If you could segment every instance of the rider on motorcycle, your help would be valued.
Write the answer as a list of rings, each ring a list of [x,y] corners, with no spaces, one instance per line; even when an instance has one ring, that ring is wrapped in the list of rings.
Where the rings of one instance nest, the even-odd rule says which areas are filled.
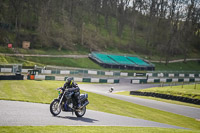
[[[63,87],[65,90],[67,87],[68,91],[73,92],[74,92],[73,97],[76,101],[77,105],[77,108],[80,108],[81,104],[80,103],[80,89],[77,84],[73,81],[73,78],[67,78],[65,83]]]

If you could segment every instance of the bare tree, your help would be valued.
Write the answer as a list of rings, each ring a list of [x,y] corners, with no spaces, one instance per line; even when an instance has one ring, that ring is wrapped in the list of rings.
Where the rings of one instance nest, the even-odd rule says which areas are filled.
[[[117,24],[117,35],[121,38],[124,27],[124,26],[126,23],[127,18],[126,17],[127,11],[130,1],[131,0],[118,0],[117,3],[118,1],[117,5],[118,3],[117,17],[117,21],[118,19]]]
[[[195,32],[198,31],[198,27],[197,29],[196,27],[199,22],[198,23],[198,18],[197,16],[199,15],[197,11],[197,7],[200,3],[198,0],[192,0],[188,1],[185,2],[188,2],[185,15],[185,20],[183,25],[181,34],[182,38],[183,47],[182,50],[184,51],[182,51],[184,55],[184,62],[186,62],[186,59],[188,55],[190,49],[189,48],[193,40],[194,35],[195,37]]]

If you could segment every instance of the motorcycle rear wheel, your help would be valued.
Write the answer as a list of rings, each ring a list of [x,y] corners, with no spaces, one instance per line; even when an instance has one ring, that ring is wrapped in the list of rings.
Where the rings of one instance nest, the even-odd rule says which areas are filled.
[[[79,111],[75,111],[76,116],[78,117],[82,117],[86,112],[86,107],[81,108]]]
[[[60,114],[61,110],[61,104],[58,108],[58,105],[60,101],[59,99],[55,99],[50,105],[50,111],[53,116],[56,116]]]

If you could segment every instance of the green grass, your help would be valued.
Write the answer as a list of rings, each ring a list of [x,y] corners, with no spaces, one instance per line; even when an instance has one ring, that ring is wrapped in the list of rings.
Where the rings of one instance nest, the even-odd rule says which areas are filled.
[[[63,66],[72,67],[80,68],[97,69],[101,69],[102,67],[92,61],[88,58],[64,58],[42,57],[23,57],[25,58],[19,57],[5,56],[1,56],[0,54],[0,63],[3,64],[22,64],[24,66],[32,66],[36,65],[40,66],[51,65]]]
[[[197,62],[199,61],[190,61],[185,63],[181,62],[173,63],[168,63],[170,64],[166,65],[163,63],[152,63],[155,64],[156,71],[200,71],[200,63]]]
[[[109,113],[136,118],[139,118],[158,122],[188,128],[198,130],[200,130],[200,121],[195,120],[195,119],[175,114],[143,106],[124,101],[104,96],[89,92],[85,92],[89,94],[89,98],[90,104],[87,106],[89,110],[90,109]],[[29,102],[44,103],[50,103],[58,95],[55,89],[55,88],[60,87],[64,84],[64,81],[30,81],[26,80],[24,81],[0,81],[0,99],[9,100],[25,101]]]
[[[60,51],[56,49],[52,48],[38,49],[27,49],[19,48],[15,48],[17,52],[18,51],[21,54],[39,54],[50,55],[48,54],[53,55],[59,55],[74,54],[86,54],[86,55],[90,52],[86,50],[79,46],[77,49],[78,50],[69,50],[71,51],[65,50],[60,50]],[[14,54],[14,51],[6,46],[0,46],[0,53],[7,53]]]
[[[5,47],[1,46],[0,47],[0,53],[13,53],[12,49],[11,49],[6,46],[7,47],[3,46]]]
[[[93,68],[97,69],[101,69],[101,67],[97,64],[92,61],[88,58],[56,58],[50,57],[52,58],[48,57],[27,57],[24,59],[29,60],[33,62],[36,62],[41,63],[47,65],[51,65],[64,66],[71,67],[84,68],[93,69]]]
[[[77,58],[79,59],[73,58],[69,58],[43,57],[23,57],[25,58],[20,57],[16,57],[4,56],[0,55],[0,63],[3,64],[9,64],[14,63],[21,64],[24,66],[34,66],[35,64],[39,66],[52,65],[62,66],[71,67],[83,68],[90,69],[96,69],[107,70],[120,71],[119,69],[106,69],[100,66],[92,61],[88,58]],[[166,66],[167,65],[158,63],[154,63],[156,66],[156,71],[200,71],[200,64],[196,61],[191,61],[187,63],[186,64],[181,62],[177,63],[171,63]],[[123,70],[123,72],[135,72],[137,71],[131,70]]]
[[[155,87],[141,90],[139,91],[146,92],[153,92],[157,93],[166,94],[177,96],[179,96],[191,98],[196,99],[200,99],[200,84],[196,84],[196,90],[195,88],[195,84],[191,85],[185,85],[173,86],[159,87]]]
[[[45,81],[29,81],[31,80],[24,81],[26,80],[20,81],[4,81],[0,80],[0,99],[11,100],[23,101],[41,103],[49,103],[53,100],[53,96],[55,99],[57,96],[56,88],[61,87],[64,83],[64,81],[47,82]]]
[[[121,71],[118,69],[107,69],[100,66],[92,61],[88,58],[65,58],[41,57],[23,57],[25,58],[20,57],[6,56],[1,56],[0,54],[0,64],[21,64],[26,67],[33,67],[35,65],[39,66],[52,65],[60,66],[71,67],[89,69],[105,70],[112,71],[110,70],[117,71]],[[122,70],[122,72],[136,72],[136,71],[130,70]],[[145,72],[143,71],[137,71],[138,72]]]
[[[110,126],[112,127],[104,126],[18,126],[8,127],[2,126],[4,127],[0,127],[0,132],[5,133],[23,133],[21,132],[30,133],[64,133],[62,132],[71,133],[197,133],[200,131],[192,130],[174,129],[161,128],[147,127],[116,127]]]
[[[28,60],[23,59],[25,58],[20,57],[6,56],[4,56],[0,55],[0,64],[22,64],[24,66],[32,66],[33,68],[34,65],[43,66],[42,61],[41,63],[35,62]]]
[[[142,96],[130,95],[130,91],[125,91],[121,92],[116,92],[115,94],[123,95],[128,96],[136,97],[140,98],[147,99],[155,100],[164,102],[169,103],[181,105],[193,107],[200,108],[200,105],[192,104],[178,101],[165,99],[158,98],[154,97],[146,96]]]

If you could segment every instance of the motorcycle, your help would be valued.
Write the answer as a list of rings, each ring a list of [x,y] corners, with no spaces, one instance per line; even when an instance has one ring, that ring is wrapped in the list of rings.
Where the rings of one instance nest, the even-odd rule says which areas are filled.
[[[58,90],[58,94],[59,94],[58,98],[53,100],[50,105],[50,111],[53,116],[56,116],[60,114],[61,110],[65,112],[72,112],[72,115],[75,111],[75,115],[78,117],[82,117],[86,112],[86,107],[89,103],[88,98],[88,94],[81,94],[80,97],[80,102],[81,106],[78,108],[77,109],[77,104],[74,98],[73,97],[73,96],[75,92],[72,92],[67,89],[65,89],[61,87],[61,88],[56,89]]]

